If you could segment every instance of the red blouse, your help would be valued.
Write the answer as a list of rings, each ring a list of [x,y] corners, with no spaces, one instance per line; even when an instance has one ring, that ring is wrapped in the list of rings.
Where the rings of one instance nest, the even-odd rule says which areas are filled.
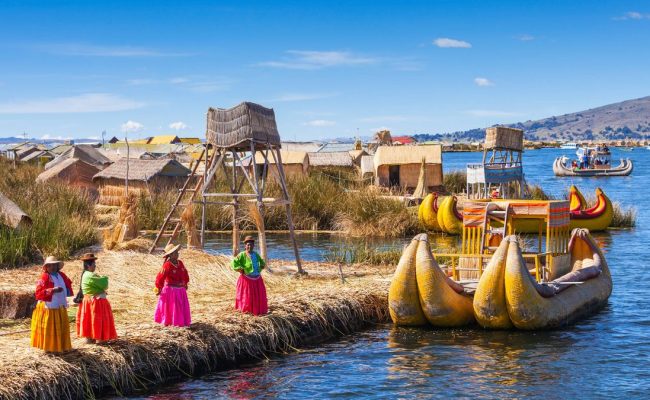
[[[40,279],[37,283],[35,292],[35,296],[37,300],[48,302],[52,300],[54,285],[49,273],[43,272]],[[72,283],[70,279],[62,272],[58,272],[64,280],[66,287],[66,297],[73,295],[72,287]]]
[[[164,263],[161,270],[157,275],[155,283],[156,288],[161,289],[166,285],[175,286],[181,286],[187,288],[189,281],[189,275],[182,261],[178,260],[175,266],[171,261],[167,260]]]

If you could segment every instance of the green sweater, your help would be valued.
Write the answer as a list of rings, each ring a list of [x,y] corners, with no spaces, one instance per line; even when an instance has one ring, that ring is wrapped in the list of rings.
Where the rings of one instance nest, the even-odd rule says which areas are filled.
[[[252,260],[244,250],[233,259],[232,264],[232,268],[236,271],[243,271],[247,275],[251,275],[258,276],[262,269],[265,268],[265,262],[262,258],[257,252],[253,251],[251,254],[252,257],[256,257],[259,270],[255,271]]]
[[[83,274],[81,286],[84,295],[96,295],[102,293],[106,291],[108,287],[108,276],[101,276],[93,272],[86,271]]]

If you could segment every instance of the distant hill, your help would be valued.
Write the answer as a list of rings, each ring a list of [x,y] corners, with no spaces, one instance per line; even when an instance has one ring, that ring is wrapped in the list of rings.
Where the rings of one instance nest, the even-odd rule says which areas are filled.
[[[551,117],[539,120],[522,122],[505,125],[525,130],[526,140],[550,141],[601,140],[644,139],[650,139],[650,96],[637,99],[629,100],[583,111]],[[415,135],[418,141],[435,140],[448,140],[466,142],[483,141],[485,133],[484,128],[479,128],[466,131],[462,131],[440,134],[421,134]]]
[[[56,144],[65,142],[64,140],[58,139],[45,139],[27,138],[27,139],[20,137],[0,137],[0,144],[14,144],[23,143],[27,141],[31,143],[37,143],[49,145]],[[100,143],[102,140],[90,139],[83,139],[73,139],[75,143]]]

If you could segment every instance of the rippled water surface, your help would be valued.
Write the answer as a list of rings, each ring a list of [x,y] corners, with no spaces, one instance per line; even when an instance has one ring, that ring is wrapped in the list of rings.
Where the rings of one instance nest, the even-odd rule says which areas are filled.
[[[608,306],[597,315],[565,329],[545,332],[489,331],[477,329],[447,330],[396,328],[391,325],[382,325],[370,330],[346,337],[339,341],[283,357],[277,357],[239,369],[212,374],[202,378],[163,388],[144,398],[250,398],[254,397],[327,398],[369,397],[373,398],[434,397],[466,397],[501,398],[505,397],[564,398],[648,397],[650,390],[650,288],[648,254],[650,250],[649,216],[645,211],[650,205],[649,173],[650,151],[641,148],[625,153],[614,151],[614,158],[623,156],[635,160],[633,176],[620,178],[554,178],[550,165],[557,154],[571,155],[570,151],[546,149],[526,152],[524,158],[526,178],[531,183],[540,184],[548,192],[561,196],[571,183],[575,184],[587,195],[600,185],[610,197],[626,206],[635,205],[639,211],[636,229],[616,231],[598,235],[597,239],[604,248],[613,275],[614,287]],[[306,259],[318,260],[328,246],[336,245],[341,238],[324,235],[301,235],[302,253]],[[479,153],[444,153],[445,171],[464,168],[465,163],[481,161]],[[273,243],[271,257],[291,258],[287,240],[280,237]],[[400,246],[410,239],[376,242],[383,246]],[[214,247],[228,246],[228,239],[215,238]]]

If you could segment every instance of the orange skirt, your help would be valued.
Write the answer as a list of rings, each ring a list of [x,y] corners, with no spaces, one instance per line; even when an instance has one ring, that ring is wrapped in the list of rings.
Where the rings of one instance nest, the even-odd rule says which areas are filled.
[[[115,339],[117,338],[112,311],[110,304],[106,298],[96,298],[90,295],[85,295],[83,300],[77,312],[76,325],[76,330],[78,337],[88,338],[103,341]]]
[[[32,315],[31,324],[31,331],[30,346],[49,352],[62,352],[71,350],[70,330],[67,310],[64,306],[57,309],[47,309],[44,302],[39,301]]]

